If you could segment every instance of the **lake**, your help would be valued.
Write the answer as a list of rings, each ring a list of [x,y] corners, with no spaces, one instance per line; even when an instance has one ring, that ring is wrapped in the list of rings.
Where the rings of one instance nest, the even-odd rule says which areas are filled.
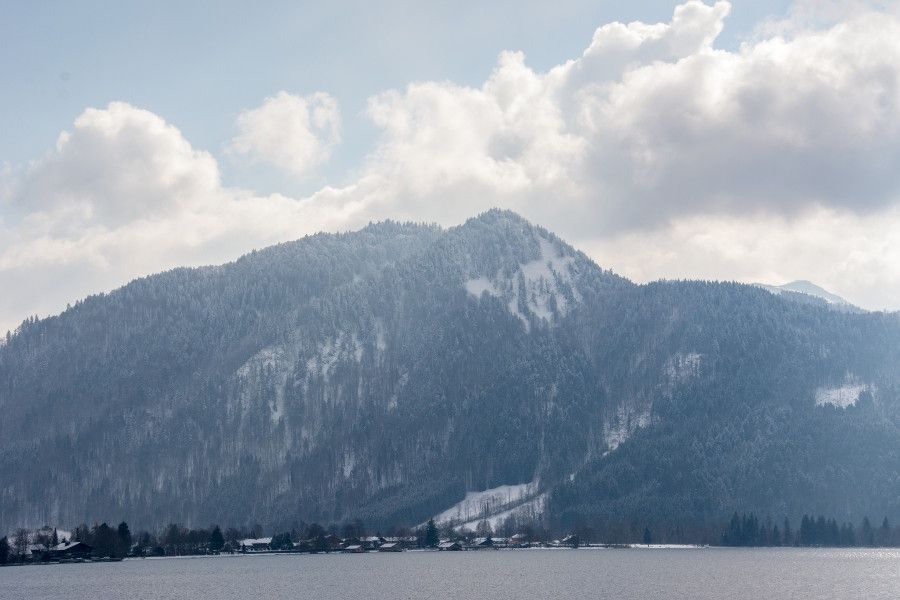
[[[0,569],[0,598],[5,599],[185,599],[210,598],[233,599],[364,598],[368,600],[422,598],[446,599],[605,598],[620,600],[658,598],[759,600],[773,598],[808,599],[897,599],[900,595],[900,549],[624,549],[534,550],[439,553],[414,551],[395,554],[331,555],[274,555],[131,559],[123,562],[10,567]]]

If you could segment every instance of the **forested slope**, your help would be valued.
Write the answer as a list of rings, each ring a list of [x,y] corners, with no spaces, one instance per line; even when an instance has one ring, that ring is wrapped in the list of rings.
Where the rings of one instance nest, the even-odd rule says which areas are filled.
[[[530,482],[529,509],[546,509],[546,520],[563,525],[631,519],[702,522],[742,509],[792,518],[807,510],[856,519],[861,514],[900,516],[900,401],[900,323],[896,315],[844,313],[788,300],[748,285],[665,281],[638,286],[601,268],[550,233],[508,212],[490,211],[454,229],[384,222],[350,234],[312,236],[250,254],[226,266],[174,271],[140,279],[112,293],[89,298],[54,318],[27,322],[0,347],[0,526],[120,519],[148,527],[166,523],[283,524],[299,519],[335,522],[358,517],[375,524],[418,523],[475,491]]]

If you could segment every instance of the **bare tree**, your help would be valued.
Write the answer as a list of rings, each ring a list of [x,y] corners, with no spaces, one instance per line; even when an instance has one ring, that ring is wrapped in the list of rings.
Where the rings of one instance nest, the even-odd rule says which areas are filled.
[[[28,529],[20,528],[16,532],[13,542],[13,549],[16,555],[20,558],[24,557],[30,542]]]

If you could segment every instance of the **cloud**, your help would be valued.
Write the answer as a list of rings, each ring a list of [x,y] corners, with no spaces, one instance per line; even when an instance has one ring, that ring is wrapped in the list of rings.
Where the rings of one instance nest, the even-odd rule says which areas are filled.
[[[900,21],[881,14],[865,14],[825,30],[763,40],[730,53],[712,47],[731,6],[690,2],[677,8],[670,24],[616,23],[600,27],[582,56],[541,74],[528,67],[521,53],[503,53],[490,77],[480,89],[441,82],[415,83],[403,91],[391,91],[370,99],[369,113],[384,135],[368,173],[389,174],[399,205],[458,219],[471,212],[474,195],[536,215],[563,229],[573,225],[607,234],[625,229],[654,228],[685,215],[706,213],[748,215],[763,211],[790,215],[821,206],[866,212],[895,204],[900,180]]]
[[[14,198],[13,209],[34,219],[54,221],[56,227],[80,228],[88,223],[99,225],[116,225],[138,218],[151,218],[207,201],[220,186],[217,162],[209,153],[194,150],[175,128],[153,113],[115,101],[105,109],[88,109],[75,120],[73,132],[60,133],[55,150],[31,168]]]
[[[781,284],[798,279],[813,279],[819,284],[864,307],[900,309],[900,207],[864,216],[822,207],[797,218],[769,215],[750,220],[742,217],[698,215],[677,220],[671,226],[657,230],[637,230],[608,238],[579,240],[578,246],[607,265],[614,265],[618,272],[637,281],[648,281],[660,278],[680,279],[693,278]]]
[[[55,150],[23,170],[6,167],[0,174],[0,290],[0,325],[12,329],[25,315],[53,313],[82,296],[116,287],[134,277],[177,266],[216,263],[230,259],[245,251],[319,230],[330,230],[363,223],[330,203],[327,189],[308,199],[292,199],[278,194],[263,196],[221,185],[217,161],[208,153],[194,149],[179,130],[155,114],[117,101],[102,109],[89,109],[76,119],[72,130],[61,134]]]
[[[222,185],[216,158],[194,147],[162,117],[120,102],[83,112],[50,153],[30,165],[4,165],[0,172],[0,288],[14,292],[0,295],[0,324],[9,326],[27,314],[56,312],[68,301],[124,283],[132,277],[175,266],[222,262],[250,249],[321,230],[351,229],[375,219],[394,218],[455,224],[491,206],[509,207],[573,240],[603,265],[640,280],[662,277],[696,277],[778,282],[801,278],[814,280],[864,306],[900,308],[900,200],[900,20],[891,10],[878,12],[863,3],[834,22],[802,20],[759,35],[734,52],[715,48],[731,5],[693,1],[678,6],[668,24],[614,23],[599,27],[582,54],[542,73],[530,68],[522,52],[502,52],[486,82],[473,88],[446,81],[422,81],[369,97],[366,112],[380,135],[350,185],[323,188],[305,199],[259,194]],[[341,135],[338,104],[323,92],[301,98],[282,92],[241,114],[230,151],[276,164],[302,177],[326,159]]]
[[[254,109],[243,111],[238,117],[237,122],[240,133],[232,141],[228,149],[233,153],[247,155],[258,161],[269,162],[296,175],[305,175],[328,160],[334,148],[340,141],[341,119],[337,101],[327,93],[319,92],[303,97],[281,91],[272,97],[266,98],[262,105]]]

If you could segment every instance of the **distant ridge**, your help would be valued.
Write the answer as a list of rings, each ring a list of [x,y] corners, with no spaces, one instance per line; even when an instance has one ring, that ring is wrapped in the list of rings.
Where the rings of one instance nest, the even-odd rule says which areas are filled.
[[[846,312],[865,312],[864,310],[852,304],[845,299],[807,280],[797,280],[781,285],[773,285],[758,283],[756,285],[776,295],[783,296],[789,299],[805,303],[818,304],[822,302],[831,308]]]

